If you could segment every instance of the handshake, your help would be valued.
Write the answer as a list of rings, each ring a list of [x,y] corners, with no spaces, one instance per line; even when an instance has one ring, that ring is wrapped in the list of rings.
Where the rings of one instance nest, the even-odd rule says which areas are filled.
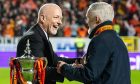
[[[75,68],[83,68],[84,66],[83,65],[87,62],[85,60],[87,59],[84,57],[76,60],[75,61],[73,64],[69,64],[70,65]],[[61,67],[65,64],[67,64],[66,62],[62,61],[58,61],[57,66],[56,68],[58,73],[61,73]]]

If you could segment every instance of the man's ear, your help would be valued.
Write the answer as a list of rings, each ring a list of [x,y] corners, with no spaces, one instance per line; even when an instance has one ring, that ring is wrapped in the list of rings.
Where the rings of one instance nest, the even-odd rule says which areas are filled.
[[[45,21],[45,16],[44,15],[40,15],[40,19],[42,23],[43,22]]]
[[[101,21],[99,16],[96,16],[96,24],[99,24]]]

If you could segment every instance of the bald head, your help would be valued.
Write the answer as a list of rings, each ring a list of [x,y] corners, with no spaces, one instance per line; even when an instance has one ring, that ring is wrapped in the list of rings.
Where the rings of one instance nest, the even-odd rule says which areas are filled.
[[[39,10],[38,15],[38,20],[39,20],[41,15],[46,15],[46,17],[49,17],[49,15],[53,14],[55,10],[56,11],[61,11],[62,12],[61,8],[56,4],[52,3],[48,3],[43,5],[42,5]]]

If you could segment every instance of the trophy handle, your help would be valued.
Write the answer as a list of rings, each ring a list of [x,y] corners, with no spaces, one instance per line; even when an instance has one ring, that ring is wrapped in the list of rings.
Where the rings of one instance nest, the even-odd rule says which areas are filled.
[[[44,57],[42,57],[37,59],[45,61],[45,63],[43,69],[45,69],[48,63],[48,60]]]
[[[33,76],[35,82],[36,80],[37,79],[41,79],[37,81],[40,83],[38,84],[45,84],[45,79],[46,71],[46,67],[48,63],[47,59],[44,57],[39,57],[41,58],[37,58],[34,63],[34,71],[35,69],[34,74],[34,78]]]

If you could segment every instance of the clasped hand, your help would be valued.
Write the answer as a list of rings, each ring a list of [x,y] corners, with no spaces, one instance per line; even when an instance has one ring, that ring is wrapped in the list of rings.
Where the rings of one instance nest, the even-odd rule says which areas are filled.
[[[72,66],[74,68],[83,68],[84,67],[83,64],[84,59],[81,58],[80,60],[80,64],[76,59],[75,63],[71,64],[68,65]],[[56,68],[58,73],[61,73],[61,68],[64,64],[68,64],[67,63],[63,61],[58,61],[57,66]]]

